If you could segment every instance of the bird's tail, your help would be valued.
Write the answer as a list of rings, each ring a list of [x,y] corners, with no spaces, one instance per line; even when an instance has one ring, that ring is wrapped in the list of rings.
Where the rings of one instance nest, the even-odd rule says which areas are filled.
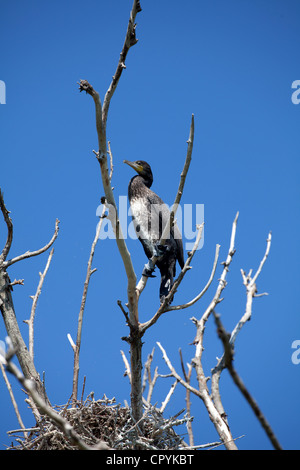
[[[173,263],[171,263],[160,268],[161,275],[160,292],[160,301],[163,302],[164,298],[168,295],[173,285],[174,281],[175,271]]]

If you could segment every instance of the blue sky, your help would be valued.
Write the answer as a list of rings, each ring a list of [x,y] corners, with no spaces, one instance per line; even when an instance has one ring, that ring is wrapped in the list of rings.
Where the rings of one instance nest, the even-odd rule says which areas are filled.
[[[246,298],[240,270],[256,269],[264,253],[269,229],[273,236],[270,255],[258,281],[258,291],[270,294],[254,300],[252,320],[242,329],[236,343],[235,366],[269,421],[284,449],[299,449],[299,404],[300,366],[292,363],[292,342],[300,339],[298,281],[299,252],[297,245],[299,230],[299,106],[292,103],[292,81],[300,79],[298,44],[300,6],[297,0],[159,1],[141,1],[142,11],[137,18],[137,45],[130,50],[124,71],[110,106],[107,131],[114,157],[113,184],[116,198],[126,194],[132,171],[122,163],[124,159],[149,161],[154,174],[154,190],[170,205],[174,200],[185,155],[191,115],[195,114],[195,141],[192,161],[182,201],[187,204],[204,204],[205,218],[204,246],[194,257],[192,271],[188,273],[176,298],[176,303],[187,301],[201,291],[209,276],[217,242],[221,245],[220,262],[225,259],[229,245],[231,227],[236,211],[240,213],[236,241],[236,252],[228,275],[224,298],[218,309],[227,330],[231,330],[244,312]],[[116,67],[126,31],[132,1],[85,1],[59,1],[13,0],[1,5],[1,52],[0,79],[6,83],[6,105],[0,105],[0,129],[1,187],[14,224],[14,239],[10,256],[39,248],[51,238],[56,217],[61,221],[53,259],[38,304],[35,326],[36,367],[41,374],[45,370],[47,392],[52,403],[65,404],[72,392],[73,354],[67,338],[67,332],[75,339],[86,266],[97,223],[96,210],[103,192],[98,164],[92,152],[97,146],[93,103],[90,97],[78,92],[77,80],[87,78],[103,98]],[[96,398],[115,396],[118,402],[129,401],[129,387],[119,349],[128,353],[127,345],[120,338],[128,333],[117,299],[126,302],[126,280],[120,256],[113,239],[98,242],[93,265],[97,270],[91,281],[85,313],[80,361],[80,384],[86,375],[86,393],[94,390]],[[176,368],[180,370],[178,348],[182,348],[185,362],[193,357],[194,326],[190,320],[193,315],[199,319],[213,297],[222,268],[219,264],[215,279],[204,298],[190,309],[166,314],[145,334],[144,359],[159,340]],[[255,417],[225,371],[221,380],[221,392],[233,436],[245,436],[237,442],[240,449],[270,449],[270,444]],[[10,278],[25,278],[25,285],[14,287],[15,308],[25,340],[29,336],[25,321],[30,315],[31,299],[47,259],[45,255],[18,263],[10,268]],[[19,427],[4,382],[0,378],[0,447],[10,442],[5,431]],[[193,402],[195,443],[199,444],[217,440],[217,435],[202,404],[194,397]],[[208,376],[222,350],[211,318],[205,330],[204,368]],[[159,278],[149,281],[141,299],[140,321],[146,321],[158,308]],[[127,240],[138,276],[146,260],[139,241]],[[33,422],[17,383],[11,380],[25,425],[30,426]],[[178,386],[165,415],[174,414],[185,406],[183,389]],[[153,399],[159,403],[164,399],[173,380],[160,379]],[[168,371],[156,346],[154,363],[162,374]],[[0,243],[5,241],[5,225],[1,222]],[[0,322],[0,339],[5,337],[4,324]]]

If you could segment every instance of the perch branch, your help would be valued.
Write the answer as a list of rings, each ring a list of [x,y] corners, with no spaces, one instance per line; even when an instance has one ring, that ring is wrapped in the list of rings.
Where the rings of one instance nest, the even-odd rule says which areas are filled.
[[[193,305],[199,300],[200,300],[205,293],[208,289],[212,282],[215,274],[216,269],[219,256],[220,245],[217,244],[216,247],[215,256],[213,266],[210,277],[206,285],[203,289],[195,298],[190,301],[186,303],[181,305],[169,306],[167,307],[166,311],[170,311],[184,309],[189,307]]]
[[[186,273],[190,268],[190,264],[196,251],[201,239],[203,230],[204,223],[197,226],[198,233],[192,250],[189,254],[184,266],[178,277],[175,281],[168,295],[164,299],[159,308],[152,318],[148,321],[140,325],[140,330],[143,335],[147,329],[155,323],[156,323],[160,316],[165,312],[170,311],[168,305],[178,288],[184,277]]]
[[[111,149],[110,141],[107,142],[108,146],[108,151],[110,162],[110,172],[109,177],[110,181],[112,180],[113,168],[114,168],[113,163],[113,157]]]
[[[79,90],[84,91],[93,97],[96,109],[96,125],[98,137],[99,152],[95,152],[100,165],[102,181],[105,194],[107,208],[109,209],[109,215],[108,217],[111,222],[116,238],[117,245],[121,256],[126,273],[128,282],[127,291],[130,316],[130,320],[134,325],[138,325],[138,314],[137,301],[135,289],[136,281],[136,275],[132,263],[131,257],[124,239],[118,215],[117,207],[114,196],[111,184],[111,180],[108,168],[106,138],[106,129],[103,123],[102,112],[103,114],[99,95],[89,83],[85,80],[80,80]]]

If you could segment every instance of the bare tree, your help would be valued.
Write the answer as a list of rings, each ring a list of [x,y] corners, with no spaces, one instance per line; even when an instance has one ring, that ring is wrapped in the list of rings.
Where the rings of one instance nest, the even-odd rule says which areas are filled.
[[[14,285],[22,283],[22,281],[17,281],[11,282],[6,269],[15,263],[31,257],[37,256],[43,253],[51,247],[57,237],[59,228],[59,220],[56,221],[54,234],[49,243],[37,250],[32,252],[28,251],[21,255],[7,261],[13,238],[13,224],[8,211],[5,205],[2,192],[0,190],[0,208],[4,218],[7,228],[7,240],[0,256],[0,307],[7,333],[9,336],[15,349],[22,370],[25,377],[34,380],[41,395],[45,394],[44,388],[35,367],[33,359],[33,338],[32,336],[30,351],[26,347],[24,340],[21,334],[15,313],[13,301],[11,293]],[[33,307],[31,324],[33,322],[33,314],[35,307]]]
[[[216,246],[214,258],[207,282],[196,297],[180,305],[170,305],[189,270],[203,233],[203,224],[197,226],[197,234],[195,242],[182,269],[169,292],[151,318],[143,323],[139,322],[139,300],[146,286],[148,278],[144,274],[138,281],[120,224],[117,206],[112,188],[113,158],[110,144],[107,140],[106,128],[110,102],[124,70],[128,52],[137,42],[135,20],[142,7],[139,0],[134,0],[122,49],[115,73],[102,102],[99,94],[87,80],[80,80],[79,87],[94,99],[98,149],[95,154],[100,167],[101,179],[105,196],[103,200],[103,211],[91,247],[79,313],[76,343],[68,336],[74,355],[73,384],[71,401],[73,409],[82,405],[83,395],[78,401],[78,376],[83,317],[90,279],[95,270],[92,266],[95,249],[106,210],[116,237],[116,242],[127,277],[127,297],[125,305],[118,299],[118,304],[129,328],[129,334],[122,338],[129,344],[130,362],[122,350],[122,356],[131,387],[131,401],[127,417],[117,440],[110,438],[110,447],[125,448],[125,444],[137,448],[154,449],[158,436],[164,436],[164,445],[173,446],[175,441],[177,448],[200,448],[224,445],[229,450],[237,450],[236,439],[230,429],[228,419],[222,404],[220,389],[220,379],[222,371],[227,368],[234,381],[251,406],[275,448],[281,448],[270,426],[256,403],[242,382],[233,366],[233,349],[236,337],[252,313],[253,299],[261,294],[257,294],[256,282],[269,253],[271,244],[271,232],[268,237],[266,252],[255,274],[242,272],[247,298],[245,313],[230,335],[226,333],[216,310],[222,300],[221,296],[227,284],[227,275],[234,256],[238,213],[233,222],[229,248],[214,296],[200,318],[191,318],[197,330],[194,340],[195,353],[186,367],[181,350],[180,355],[182,375],[175,369],[163,346],[157,342],[169,371],[167,375],[159,374],[156,366],[153,377],[151,371],[154,349],[145,364],[143,377],[142,339],[147,330],[159,321],[160,317],[172,311],[186,309],[200,300],[213,282],[218,265],[220,245]],[[34,365],[34,322],[36,306],[53,254],[53,248],[50,253],[35,294],[32,298],[33,302],[30,317],[27,321],[29,328],[29,350],[24,343],[16,318],[11,292],[14,285],[21,284],[23,280],[10,281],[7,268],[17,262],[43,253],[51,247],[58,235],[59,221],[56,221],[54,235],[46,245],[38,250],[25,253],[12,259],[7,259],[13,239],[13,224],[5,205],[3,195],[0,191],[0,207],[7,229],[7,239],[0,256],[0,307],[10,342],[8,352],[1,352],[2,362],[8,371],[15,375],[28,394],[31,406],[37,420],[42,415],[48,417],[75,446],[84,449],[105,449],[108,445],[98,438],[97,445],[86,442],[63,415],[66,409],[59,413],[51,407],[42,381]],[[215,317],[220,338],[224,346],[224,354],[212,370],[210,391],[202,362],[205,326],[211,314]],[[192,394],[201,399],[219,437],[219,442],[196,445],[192,427],[192,415],[191,398]],[[194,115],[192,115],[187,144],[187,151],[169,220],[161,236],[160,245],[164,245],[168,235],[175,222],[176,211],[180,203],[192,157],[194,137]],[[186,389],[186,415],[179,419],[177,415],[166,421],[162,420],[162,415],[178,384]],[[173,378],[171,388],[159,408],[151,403],[154,388],[158,380],[167,377]],[[173,426],[186,423],[190,444],[174,436]],[[11,361],[13,354],[17,355],[21,371]],[[22,433],[27,437],[27,430],[19,418]],[[198,386],[193,386],[191,380],[195,372]],[[158,259],[154,255],[151,260],[154,267]],[[48,434],[53,432],[52,425],[46,429]],[[87,430],[85,438],[89,440],[91,432]],[[144,394],[148,382],[148,393],[145,399]],[[149,418],[154,426],[149,430]],[[132,441],[132,430],[135,434],[135,441]],[[120,417],[118,410],[115,420]],[[93,399],[90,404],[95,409]]]

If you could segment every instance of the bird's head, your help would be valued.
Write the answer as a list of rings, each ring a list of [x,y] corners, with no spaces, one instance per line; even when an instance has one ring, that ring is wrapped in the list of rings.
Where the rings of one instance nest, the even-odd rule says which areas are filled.
[[[127,164],[131,167],[141,176],[147,181],[151,181],[152,184],[153,178],[152,171],[150,166],[147,162],[140,160],[132,162],[131,162],[127,160],[122,161]]]

